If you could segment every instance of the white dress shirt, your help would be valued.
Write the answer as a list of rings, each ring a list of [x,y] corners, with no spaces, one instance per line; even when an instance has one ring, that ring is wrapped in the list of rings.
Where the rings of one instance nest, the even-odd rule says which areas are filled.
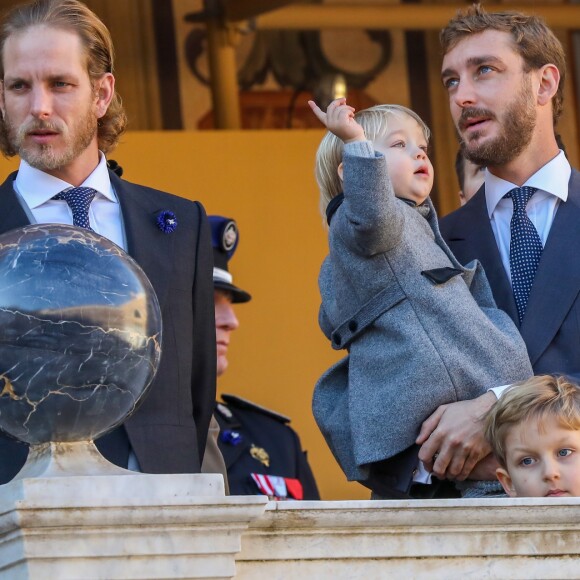
[[[53,196],[73,186],[62,180],[30,166],[26,161],[22,160],[14,184],[14,188],[21,203],[31,223],[50,223],[73,224],[72,213],[65,200],[52,200]],[[94,231],[107,238],[122,248],[126,250],[126,242],[120,205],[111,183],[105,157],[101,152],[98,166],[81,185],[95,189],[97,193],[90,206],[89,213],[90,224]]]
[[[537,190],[528,203],[526,208],[526,212],[538,232],[543,246],[545,246],[551,226],[560,203],[566,202],[568,195],[568,186],[571,173],[571,166],[561,150],[556,157],[542,167],[525,182],[523,186],[535,187]],[[491,225],[501,257],[504,268],[511,283],[511,275],[509,261],[510,239],[510,223],[513,212],[513,199],[503,199],[504,195],[514,188],[519,186],[495,176],[486,170],[485,175],[485,190],[487,209]]]

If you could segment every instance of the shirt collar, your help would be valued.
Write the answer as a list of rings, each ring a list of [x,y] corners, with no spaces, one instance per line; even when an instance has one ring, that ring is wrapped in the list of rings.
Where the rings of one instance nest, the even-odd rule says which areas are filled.
[[[15,183],[15,187],[24,200],[31,209],[37,208],[65,189],[73,187],[71,184],[31,166],[26,161],[21,160]],[[111,202],[118,203],[110,179],[105,156],[102,152],[99,152],[100,161],[95,169],[81,185],[85,187],[91,187]]]
[[[543,166],[522,185],[537,188],[537,189],[557,197],[564,202],[567,200],[569,182],[571,174],[571,167],[564,153],[560,150],[559,154]],[[485,173],[485,192],[488,214],[490,218],[504,195],[514,188],[519,186],[495,176],[486,170]]]

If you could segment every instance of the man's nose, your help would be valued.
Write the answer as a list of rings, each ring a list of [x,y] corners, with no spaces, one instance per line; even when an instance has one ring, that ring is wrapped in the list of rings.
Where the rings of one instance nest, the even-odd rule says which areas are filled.
[[[52,97],[49,91],[48,91],[43,87],[34,87],[31,92],[31,113],[34,117],[41,118],[45,118],[50,116],[52,112]]]
[[[223,321],[225,326],[230,330],[236,330],[239,326],[239,322],[236,315],[232,304],[228,303],[226,308],[224,310],[224,317]]]
[[[456,105],[462,108],[475,105],[477,99],[474,84],[467,78],[460,79],[453,94],[453,99]]]

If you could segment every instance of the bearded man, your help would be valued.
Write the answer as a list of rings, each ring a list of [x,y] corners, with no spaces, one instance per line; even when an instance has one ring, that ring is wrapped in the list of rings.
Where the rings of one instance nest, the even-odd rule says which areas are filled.
[[[450,108],[464,157],[486,168],[484,184],[470,201],[441,221],[441,233],[459,260],[464,264],[476,258],[483,264],[498,305],[512,317],[524,338],[535,374],[566,374],[578,380],[580,376],[580,264],[577,253],[580,242],[580,174],[571,167],[556,141],[555,126],[562,110],[563,86],[566,69],[564,51],[560,42],[540,18],[519,13],[487,13],[478,5],[454,17],[440,34],[443,48],[442,81],[448,92]],[[420,457],[439,477],[485,479],[495,479],[495,463],[489,458],[490,448],[483,440],[481,417],[496,399],[495,391],[476,399],[441,407],[424,423],[417,442],[422,445]]]
[[[104,456],[120,466],[149,473],[199,473],[215,398],[215,335],[213,305],[213,260],[209,225],[201,204],[124,181],[108,169],[105,156],[116,144],[127,123],[113,76],[113,44],[108,30],[95,14],[78,0],[39,0],[10,10],[0,26],[0,147],[6,156],[18,155],[21,159],[19,171],[9,176],[0,188],[0,233],[33,223],[60,223],[89,227],[126,250],[141,266],[153,284],[161,306],[163,322],[163,354],[158,372],[147,398],[134,415],[124,424],[95,442]],[[20,470],[27,456],[27,446],[0,435],[0,483],[6,483]]]

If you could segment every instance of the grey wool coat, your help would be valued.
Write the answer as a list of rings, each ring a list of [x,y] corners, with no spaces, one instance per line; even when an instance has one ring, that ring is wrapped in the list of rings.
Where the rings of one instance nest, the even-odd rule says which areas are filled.
[[[489,388],[525,379],[533,375],[524,342],[508,315],[497,308],[481,265],[475,261],[463,268],[441,238],[434,209],[429,199],[430,215],[426,218],[415,208],[394,196],[383,155],[373,152],[370,142],[347,144],[344,156],[344,200],[332,218],[329,229],[329,253],[321,268],[319,283],[322,300],[318,322],[335,350],[346,350],[347,356],[328,370],[316,384],[313,400],[314,416],[326,440],[348,479],[364,483],[377,478],[373,468],[386,460],[395,459],[387,471],[381,466],[381,474],[390,479],[389,486],[405,491],[411,483],[413,469],[417,464],[416,438],[422,423],[439,405],[477,397]]]

